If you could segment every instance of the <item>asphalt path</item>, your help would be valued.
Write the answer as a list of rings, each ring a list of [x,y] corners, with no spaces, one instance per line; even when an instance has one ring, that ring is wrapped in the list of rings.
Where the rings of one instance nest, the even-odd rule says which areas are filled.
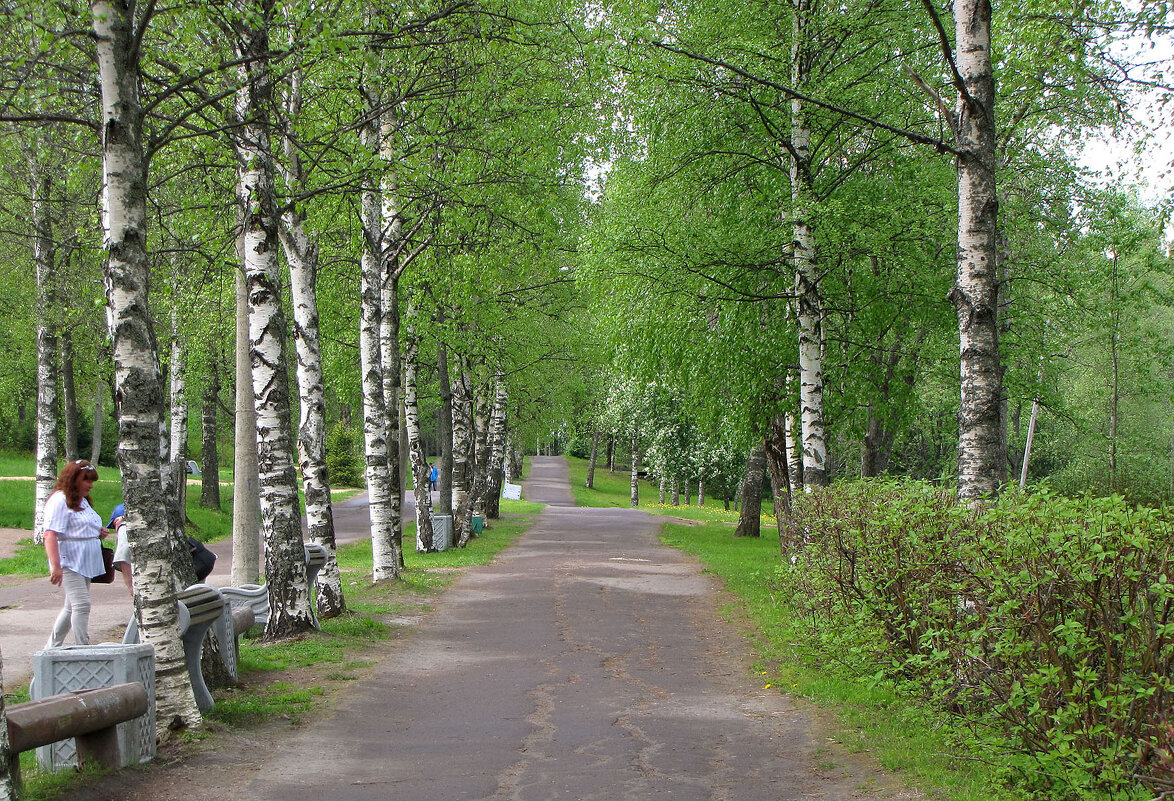
[[[331,716],[295,730],[276,750],[256,754],[257,766],[235,785],[236,798],[282,801],[372,801],[398,797],[415,801],[546,801],[550,799],[760,801],[782,799],[896,797],[876,787],[877,769],[827,768],[826,737],[812,733],[811,717],[752,673],[744,636],[721,617],[722,597],[714,581],[691,557],[658,542],[659,520],[637,510],[572,508],[565,460],[534,457],[523,497],[550,504],[527,533],[489,565],[467,571],[444,593],[432,614],[394,647],[367,678],[347,688]]]
[[[64,595],[61,589],[50,584],[47,577],[20,580],[12,576],[0,576],[0,654],[3,658],[3,680],[5,688],[12,688],[28,682],[31,677],[33,654],[44,647],[54,621],[63,604]],[[131,600],[120,575],[112,585],[91,584],[92,605],[89,630],[92,643],[119,642],[132,613]],[[366,493],[333,504],[333,510],[337,545],[370,538],[369,508]],[[206,582],[218,587],[231,585],[232,541],[228,538],[208,546],[217,556],[217,562]],[[414,519],[415,507],[413,495],[408,491],[404,507],[404,519]],[[66,638],[66,645],[74,643],[71,635]]]

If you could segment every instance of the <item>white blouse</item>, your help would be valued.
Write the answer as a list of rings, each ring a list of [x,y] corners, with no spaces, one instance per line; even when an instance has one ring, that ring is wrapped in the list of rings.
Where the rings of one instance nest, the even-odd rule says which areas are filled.
[[[44,530],[56,532],[61,567],[88,578],[104,574],[105,570],[101,552],[100,533],[103,523],[101,516],[82,498],[80,511],[74,511],[68,507],[64,493],[56,490],[46,502],[44,513]]]

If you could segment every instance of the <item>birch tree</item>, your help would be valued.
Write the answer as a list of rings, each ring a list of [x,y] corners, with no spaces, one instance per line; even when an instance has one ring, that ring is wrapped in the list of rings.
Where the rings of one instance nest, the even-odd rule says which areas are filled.
[[[141,638],[155,646],[157,730],[162,737],[178,725],[197,727],[202,722],[192,691],[179,634],[171,540],[165,505],[160,503],[159,436],[163,399],[152,318],[148,304],[149,262],[146,246],[147,163],[144,156],[139,43],[150,20],[149,10],[136,20],[134,3],[127,0],[94,0],[91,8],[101,85],[103,176],[102,214],[107,258],[105,277],[115,372],[115,393],[119,400],[119,461],[132,559],[136,614]]]
[[[271,641],[298,635],[316,626],[307,586],[297,483],[290,432],[291,401],[287,363],[286,322],[282,306],[278,252],[278,216],[270,135],[270,110],[273,99],[272,79],[268,68],[269,32],[274,8],[272,0],[260,0],[256,5],[243,3],[236,8],[239,17],[233,20],[244,81],[238,95],[238,116],[242,123],[235,140],[239,173],[240,198],[243,204],[243,252],[249,304],[249,333],[256,426],[261,527],[265,542],[265,574],[271,609],[263,637]]]
[[[363,251],[361,259],[360,345],[366,466],[365,472],[369,501],[374,580],[378,582],[401,577],[403,560],[395,538],[395,521],[392,516],[393,486],[389,457],[392,410],[387,409],[383,372],[385,368],[380,340],[383,313],[381,292],[384,243],[380,177],[374,169],[365,171],[361,199],[361,220],[363,235]],[[377,159],[380,150],[380,111],[383,103],[375,87],[367,86],[362,91],[367,115],[361,130],[364,147]]]
[[[36,337],[37,341],[36,450],[36,500],[34,524],[34,540],[41,543],[43,536],[43,512],[45,503],[52,491],[57,477],[57,322],[50,318],[58,312],[51,218],[48,211],[50,180],[37,161],[38,155],[34,153],[29,156],[30,178],[31,217],[34,231],[33,253],[36,270]]]
[[[317,611],[322,618],[330,618],[346,612],[346,607],[335,551],[335,536],[330,484],[326,461],[325,383],[322,366],[317,291],[318,271],[318,246],[307,231],[307,214],[299,197],[308,193],[307,180],[294,127],[302,112],[303,100],[302,94],[303,76],[300,67],[294,66],[286,82],[281,125],[284,158],[280,164],[287,190],[294,196],[283,207],[278,232],[289,270],[297,364],[296,374],[299,392],[298,452],[309,535],[312,541],[326,548],[327,559],[317,576]]]
[[[409,448],[409,456],[413,479],[417,529],[416,546],[418,552],[432,552],[436,550],[433,539],[434,535],[431,516],[430,470],[421,437],[417,390],[417,378],[420,338],[415,325],[416,310],[414,305],[409,307],[406,344],[404,354],[404,406]]]

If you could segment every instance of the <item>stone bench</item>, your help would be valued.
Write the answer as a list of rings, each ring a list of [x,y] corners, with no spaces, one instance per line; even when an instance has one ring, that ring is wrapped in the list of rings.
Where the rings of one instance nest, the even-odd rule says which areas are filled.
[[[263,626],[267,623],[270,611],[268,591],[264,585],[247,584],[239,587],[223,587],[220,591],[226,600],[235,608],[249,607],[253,612],[255,624]]]
[[[231,608],[219,590],[207,584],[194,584],[177,594],[178,625],[185,653],[185,658],[196,702],[201,712],[209,712],[215,705],[204,679],[201,670],[201,658],[203,642],[206,634],[226,613],[231,617]],[[222,624],[223,636],[218,637],[226,666],[235,679],[236,656],[235,635],[229,640],[226,625]],[[138,643],[139,639],[136,618],[132,618],[123,639],[124,644]]]
[[[93,764],[116,769],[135,762],[134,755],[123,753],[117,726],[148,714],[151,700],[144,685],[138,681],[105,687],[63,693],[11,706],[6,711],[10,753],[0,753],[0,757],[19,771],[19,761],[13,757],[21,752],[44,747],[69,739],[73,739],[78,766]],[[19,772],[14,777],[19,784]]]
[[[205,584],[194,584],[178,594],[179,627],[184,648],[186,661],[196,701],[201,712],[208,712],[215,706],[203,677],[200,665],[203,642],[208,631],[222,616],[226,607],[225,600],[217,589]],[[226,644],[221,640],[222,647]]]

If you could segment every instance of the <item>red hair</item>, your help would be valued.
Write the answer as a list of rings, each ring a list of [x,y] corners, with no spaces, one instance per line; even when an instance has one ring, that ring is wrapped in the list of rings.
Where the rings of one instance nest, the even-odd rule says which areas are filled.
[[[83,498],[92,507],[93,505],[88,494],[83,496],[81,492],[80,483],[83,478],[97,480],[98,476],[97,470],[88,460],[80,459],[75,461],[67,463],[58,476],[54,489],[64,493],[68,507],[75,511],[81,511],[81,502]]]

